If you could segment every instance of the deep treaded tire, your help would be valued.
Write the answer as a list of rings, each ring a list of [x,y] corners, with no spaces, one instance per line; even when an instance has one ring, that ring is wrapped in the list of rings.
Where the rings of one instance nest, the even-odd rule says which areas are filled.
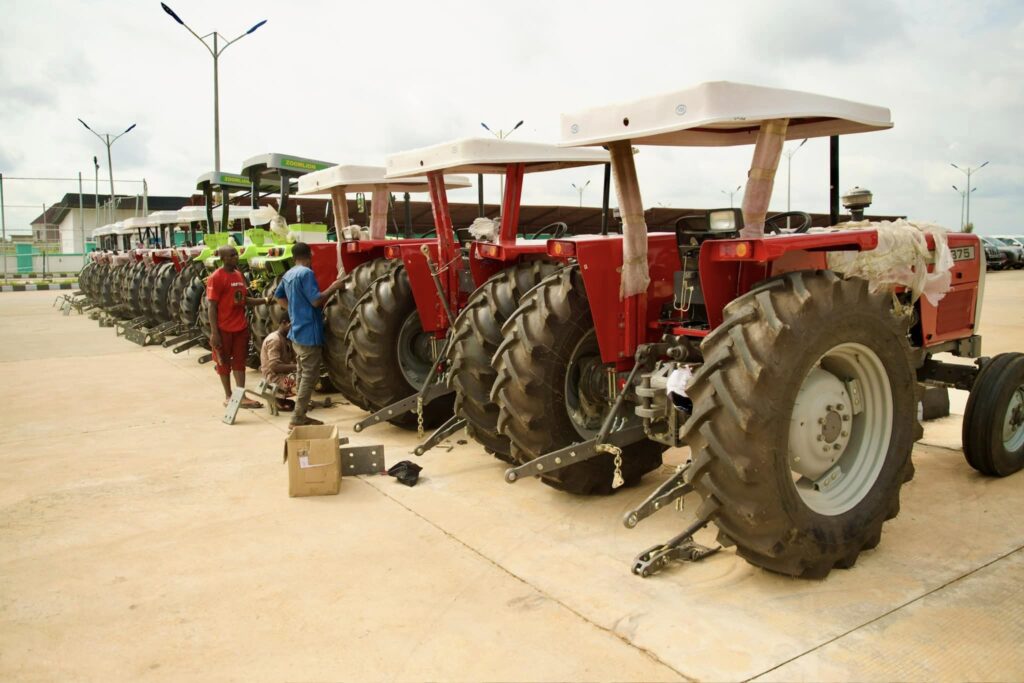
[[[569,413],[566,385],[571,374],[573,352],[586,338],[593,335],[594,326],[582,278],[578,267],[568,267],[552,275],[527,294],[504,328],[504,340],[493,358],[496,375],[491,398],[499,407],[498,428],[510,441],[512,459],[521,464],[550,452],[593,437],[581,435]],[[543,481],[554,488],[582,495],[613,493],[612,483],[614,467],[612,454],[603,453],[591,459],[542,476]],[[664,446],[645,440],[622,449],[622,475],[627,487],[637,484],[643,475],[661,466]]]
[[[150,304],[149,309],[158,321],[165,322],[171,320],[170,307],[170,293],[177,274],[172,263],[166,262],[158,265],[152,277],[152,287],[150,291]]]
[[[1004,353],[996,356],[986,364],[976,378],[967,402],[962,429],[962,441],[966,460],[974,469],[988,476],[1004,477],[1021,470],[1024,465],[1024,353]]]
[[[181,270],[176,273],[168,297],[168,314],[181,323],[181,303],[185,292],[193,275],[191,267],[191,263],[186,263]]]
[[[420,387],[412,385],[401,369],[399,342],[401,329],[408,322],[414,324],[410,317],[418,315],[407,273],[404,266],[399,265],[374,282],[356,304],[353,317],[346,334],[346,367],[351,375],[355,390],[369,402],[372,410],[378,410],[417,392]],[[430,429],[438,426],[453,414],[454,395],[450,394],[434,400],[423,407],[424,428]],[[417,426],[417,415],[414,410],[388,421],[402,428],[414,430]]]
[[[97,264],[93,261],[89,261],[78,274],[78,286],[85,296],[87,300],[91,303],[96,300],[96,293],[93,286],[95,280],[95,276],[97,272]]]
[[[515,265],[491,277],[470,296],[465,309],[459,314],[452,328],[452,345],[449,353],[452,365],[452,385],[456,389],[455,412],[467,420],[467,433],[501,460],[512,463],[508,438],[498,432],[497,426],[499,409],[490,397],[497,374],[492,365],[492,360],[503,339],[502,327],[519,305],[523,295],[563,266],[551,262],[536,260]]]
[[[870,294],[865,280],[840,280],[832,271],[793,272],[763,284],[725,306],[723,322],[701,343],[705,362],[687,386],[694,410],[685,427],[692,455],[690,479],[704,500],[696,515],[717,525],[722,545],[736,544],[738,554],[754,565],[792,576],[822,579],[834,567],[851,568],[861,551],[878,545],[883,522],[898,515],[900,487],[913,476],[911,449],[923,431],[916,418],[919,387],[912,366],[906,321],[893,316],[890,295]],[[830,382],[841,382],[840,376],[868,378],[861,382],[861,411],[845,421],[827,413],[840,426],[823,438],[829,422],[809,419],[791,423],[797,411],[820,410],[815,401],[832,401],[826,393],[807,391],[817,377],[828,376]],[[813,449],[827,446],[841,428],[848,441],[837,449],[836,461],[812,486],[800,476],[797,452],[811,453],[808,462],[821,458]],[[836,466],[843,468],[835,484],[828,481]],[[848,365],[834,365],[839,353],[847,354]],[[851,410],[850,405],[837,404],[825,409]]]
[[[108,310],[118,305],[119,301],[119,290],[118,286],[121,274],[126,266],[112,266],[108,264],[103,266],[103,271],[100,277],[99,292],[99,304],[101,308]]]
[[[181,300],[181,309],[182,323],[191,328],[201,328],[199,317],[205,295],[205,273],[204,268],[200,265],[192,267],[190,280]]]
[[[131,266],[129,271],[122,282],[122,300],[128,307],[132,317],[141,317],[145,312],[143,307],[144,295],[144,283],[148,275],[148,271],[142,262],[138,262]]]
[[[375,281],[399,265],[401,261],[382,258],[376,258],[358,265],[345,277],[343,286],[331,303],[324,310],[326,324],[324,352],[325,367],[331,382],[340,393],[353,404],[365,410],[371,410],[370,402],[356,390],[352,377],[345,364],[346,352],[346,334],[357,302]]]

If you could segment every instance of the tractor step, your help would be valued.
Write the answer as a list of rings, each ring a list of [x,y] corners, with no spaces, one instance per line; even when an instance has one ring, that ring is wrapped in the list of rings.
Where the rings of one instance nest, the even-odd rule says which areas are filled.
[[[438,398],[453,393],[455,390],[444,384],[432,383],[416,394],[413,394],[378,411],[353,426],[353,430],[358,433],[368,427],[387,421],[405,413],[414,412],[421,398],[423,406]]]
[[[512,484],[524,476],[547,474],[592,458],[606,451],[602,447],[613,446],[619,448],[633,444],[645,438],[644,428],[642,424],[635,424],[608,434],[602,442],[597,438],[581,443],[568,446],[539,457],[517,467],[507,469],[504,474],[505,482]]]
[[[646,578],[658,572],[673,561],[694,562],[701,560],[721,550],[721,546],[710,548],[697,543],[692,539],[692,535],[707,525],[706,521],[698,520],[685,530],[665,543],[653,546],[640,553],[634,558],[631,568],[633,574]]]
[[[674,501],[678,501],[677,508],[681,510],[682,497],[694,490],[692,484],[686,481],[690,463],[678,466],[674,474],[654,491],[638,506],[626,512],[623,518],[624,527],[631,529],[636,527],[639,522],[666,507]]]
[[[416,446],[414,450],[415,455],[420,456],[433,448],[446,439],[452,434],[460,430],[466,426],[467,420],[457,416],[453,416],[438,428],[422,443]]]

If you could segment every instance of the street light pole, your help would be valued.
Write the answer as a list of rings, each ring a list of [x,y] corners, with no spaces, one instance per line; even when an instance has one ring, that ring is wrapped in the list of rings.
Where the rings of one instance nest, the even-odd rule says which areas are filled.
[[[254,32],[268,21],[263,19],[242,34],[227,42],[221,48],[217,38],[224,38],[215,31],[201,37],[190,27],[165,3],[161,3],[162,9],[178,23],[191,33],[208,51],[213,59],[214,93],[214,141],[215,171],[219,173],[221,169],[220,154],[219,122],[219,57],[230,46],[242,38]],[[212,49],[205,39],[212,36]]]
[[[108,169],[110,185],[110,199],[112,206],[115,197],[113,173],[112,170],[112,158],[111,147],[120,137],[126,134],[135,128],[136,124],[134,123],[122,132],[111,139],[111,134],[108,133],[100,134],[91,129],[88,124],[78,117],[79,122],[105,144],[107,150],[108,160]]]
[[[98,175],[99,165],[97,157],[93,156],[94,170],[94,209],[95,229],[100,227],[99,221],[100,221],[98,197]]]
[[[730,208],[734,208],[734,195],[741,189],[742,185],[738,185],[735,189],[731,191],[721,190],[721,193],[728,196],[730,201]]]
[[[960,190],[956,185],[952,185],[952,187],[961,197],[961,232],[966,224],[965,215],[965,204],[968,194],[966,190]],[[977,186],[971,189],[972,193],[977,190]]]
[[[513,128],[506,132],[506,131],[499,129],[496,134],[486,123],[481,122],[482,127],[500,140],[504,140],[508,137],[525,122],[521,119]],[[504,191],[503,174],[499,181],[499,194],[500,192],[499,206],[503,203]]]
[[[975,173],[988,165],[989,161],[986,161],[976,168],[962,168],[953,163],[949,164],[964,173],[967,177],[967,186],[965,191],[966,195],[966,218],[963,226],[970,224],[970,196],[972,191],[971,186],[971,177],[973,173]]]
[[[579,194],[579,207],[582,208],[582,198],[584,191],[591,181],[588,179],[582,186],[578,186],[574,183],[571,183],[571,185]]]

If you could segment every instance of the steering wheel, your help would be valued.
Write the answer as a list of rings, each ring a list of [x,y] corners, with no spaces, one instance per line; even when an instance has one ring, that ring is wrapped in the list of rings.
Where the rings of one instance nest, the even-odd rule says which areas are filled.
[[[565,235],[568,231],[568,226],[565,222],[557,221],[544,226],[531,235],[528,236],[528,239],[536,239],[540,236],[549,232],[549,228],[554,228],[550,235],[549,239],[558,239]]]
[[[773,215],[765,220],[764,227],[764,232],[768,234],[789,234],[806,233],[812,226],[812,218],[808,213],[800,211],[791,211]],[[789,220],[790,228],[786,228],[787,220]]]

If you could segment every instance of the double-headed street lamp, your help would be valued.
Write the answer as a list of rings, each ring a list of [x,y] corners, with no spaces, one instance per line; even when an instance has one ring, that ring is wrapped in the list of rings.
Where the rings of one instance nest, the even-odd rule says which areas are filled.
[[[965,203],[967,196],[968,192],[965,190],[960,190],[956,185],[952,185],[952,188],[960,195],[961,199],[961,232],[966,224],[965,217]],[[972,193],[977,190],[977,186],[971,189]]]
[[[133,130],[137,126],[134,123],[121,133],[111,138],[111,134],[107,133],[101,134],[96,132],[85,122],[80,118],[78,118],[79,122],[88,130],[103,142],[107,149],[108,163],[108,169],[110,185],[110,200],[113,204],[115,196],[114,183],[112,168],[112,163],[111,146],[122,136]],[[96,206],[97,212],[99,207]]]
[[[742,185],[738,185],[735,189],[730,191],[724,190],[720,190],[721,193],[729,197],[730,204],[730,208],[733,208],[734,204],[734,195],[741,189]]]
[[[481,122],[482,127],[493,135],[498,139],[503,140],[510,136],[513,132],[523,125],[524,121],[520,120],[514,127],[507,131],[499,129],[497,132],[493,131],[486,123]],[[502,199],[498,202],[503,201],[504,190],[503,187],[503,175],[499,182],[499,190]],[[482,174],[478,174],[478,181],[482,188]]]
[[[215,171],[221,171],[219,133],[219,87],[218,64],[219,57],[228,47],[242,38],[254,32],[268,21],[262,20],[240,35],[220,46],[217,38],[224,39],[216,31],[200,36],[191,28],[169,7],[165,3],[161,3],[162,9],[177,22],[186,28],[209,52],[213,58],[214,94],[214,123]],[[212,36],[212,48],[205,40]]]
[[[587,180],[582,186],[578,186],[574,183],[570,184],[579,194],[579,207],[582,208],[582,198],[584,191],[591,181]]]
[[[962,168],[953,163],[949,164],[966,175],[967,179],[967,186],[965,190],[966,206],[966,217],[963,225],[965,226],[970,223],[970,196],[973,190],[971,188],[971,178],[972,174],[984,168],[990,162],[986,161],[976,168]]]

